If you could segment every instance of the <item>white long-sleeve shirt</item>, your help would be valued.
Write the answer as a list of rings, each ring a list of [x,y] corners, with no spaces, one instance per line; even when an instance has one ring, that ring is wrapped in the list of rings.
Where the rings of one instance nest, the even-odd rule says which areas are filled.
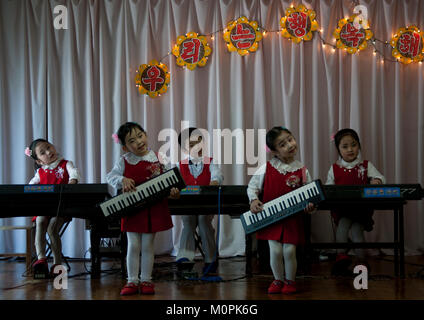
[[[259,194],[262,192],[263,188],[264,180],[266,172],[266,168],[267,164],[265,163],[260,167],[252,177],[248,185],[247,192],[250,204],[254,200],[259,198]],[[304,166],[300,161],[296,160],[288,164],[283,162],[279,159],[277,157],[273,157],[270,161],[271,165],[282,174],[286,174],[289,172],[294,172],[304,167]],[[306,182],[308,183],[312,181],[309,171],[306,168]]]
[[[79,182],[81,178],[78,169],[74,166],[73,162],[68,160],[66,166],[67,171],[69,176],[69,181],[73,179],[75,179]],[[54,162],[48,165],[43,165],[41,168],[45,170],[54,170],[63,159],[63,157],[59,156],[57,160]],[[30,180],[29,184],[39,184],[40,182],[39,169],[38,169],[35,174],[33,178]]]
[[[106,182],[116,189],[122,189],[122,181],[124,177],[123,175],[125,168],[125,160],[132,165],[136,165],[141,161],[145,161],[153,163],[159,161],[159,160],[155,153],[151,150],[144,156],[138,156],[130,152],[128,152],[121,156],[114,166],[112,170],[106,175]],[[171,169],[169,161],[161,161],[161,163],[164,164],[165,171]],[[164,157],[163,155],[159,155],[160,159]]]
[[[385,178],[375,167],[369,160],[368,162],[368,167],[367,174],[368,178],[372,179],[376,178],[381,180],[384,185],[385,183]],[[336,164],[342,167],[347,169],[351,169],[353,168],[358,164],[362,162],[361,158],[359,155],[355,160],[351,162],[347,162],[340,158],[336,161]],[[335,184],[335,181],[333,169],[333,165],[332,165],[329,170],[327,175],[327,179],[326,183],[327,185],[331,184]]]

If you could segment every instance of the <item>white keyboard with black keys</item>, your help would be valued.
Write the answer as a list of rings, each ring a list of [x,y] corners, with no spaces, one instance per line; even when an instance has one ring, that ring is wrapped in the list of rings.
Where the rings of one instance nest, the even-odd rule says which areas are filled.
[[[100,206],[105,217],[110,218],[120,217],[128,215],[135,211],[135,209],[139,210],[143,207],[169,195],[170,190],[173,188],[183,189],[186,185],[178,169],[179,168],[173,168],[137,186],[135,191],[122,193],[100,204]]]
[[[303,186],[266,203],[263,206],[263,211],[257,213],[253,213],[250,211],[246,212],[240,216],[241,222],[247,235],[248,234],[255,232],[272,224],[290,216],[304,210],[308,203],[318,204],[320,202],[324,200],[324,194],[320,180],[314,180],[314,181]]]

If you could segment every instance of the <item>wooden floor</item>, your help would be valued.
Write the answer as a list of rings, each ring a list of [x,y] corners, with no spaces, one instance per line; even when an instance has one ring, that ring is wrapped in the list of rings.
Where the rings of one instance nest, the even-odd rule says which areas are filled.
[[[405,279],[394,278],[394,270],[391,256],[380,257],[376,256],[369,259],[371,270],[369,277],[367,290],[355,290],[353,283],[353,277],[334,277],[330,275],[331,261],[313,263],[310,274],[299,274],[297,280],[300,291],[296,294],[290,296],[279,294],[269,296],[266,292],[268,286],[272,280],[272,275],[268,272],[259,273],[257,262],[253,262],[253,275],[248,277],[245,273],[245,257],[239,257],[220,259],[218,276],[223,280],[218,282],[195,280],[187,280],[177,274],[173,257],[163,256],[155,258],[154,279],[156,294],[151,296],[139,295],[123,297],[119,295],[121,287],[125,284],[125,280],[121,277],[119,260],[106,260],[102,262],[102,273],[100,279],[92,279],[87,272],[90,268],[90,262],[78,261],[70,261],[71,270],[68,274],[68,288],[59,290],[54,288],[52,280],[35,280],[31,277],[26,275],[25,262],[20,262],[13,259],[0,260],[0,300],[185,300],[344,300],[424,300],[424,256],[406,256],[406,275]],[[201,261],[197,261],[194,270],[200,273],[203,265]]]

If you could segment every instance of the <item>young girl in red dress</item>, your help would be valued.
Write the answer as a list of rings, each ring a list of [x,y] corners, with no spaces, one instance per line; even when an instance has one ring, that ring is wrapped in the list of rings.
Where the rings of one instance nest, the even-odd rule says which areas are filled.
[[[292,134],[287,128],[281,127],[274,127],[266,134],[266,145],[271,151],[273,158],[260,168],[250,180],[247,191],[250,202],[250,209],[254,214],[263,211],[263,204],[281,196],[298,188],[307,183],[312,181],[310,174],[304,165],[298,161],[294,159],[297,153],[298,147],[295,139]],[[257,232],[257,239],[262,240],[268,240],[270,252],[270,263],[274,279],[268,289],[268,294],[281,293],[288,294],[297,292],[295,279],[297,269],[296,250],[296,246],[304,243],[304,231],[303,220],[300,213],[271,225]],[[304,210],[309,213],[314,211],[314,205],[310,202]],[[262,194],[261,198],[258,196]]]
[[[154,294],[154,287],[151,276],[154,262],[154,239],[157,232],[168,230],[173,227],[168,205],[167,198],[164,199],[146,208],[135,214],[121,218],[121,231],[126,232],[128,241],[127,257],[126,261],[127,265],[128,281],[121,291],[120,295],[130,295],[138,293],[145,294]],[[159,161],[158,156],[148,148],[147,139],[147,135],[143,128],[138,124],[133,122],[127,122],[120,127],[117,134],[117,138],[121,144],[125,154],[121,156],[119,160],[115,165],[111,172],[106,175],[107,182],[115,188],[127,192],[135,191],[138,185],[164,172],[164,167]],[[171,197],[178,197],[179,190],[174,187],[171,191]],[[139,279],[140,259],[140,251],[141,253],[141,279]]]
[[[352,129],[346,128],[337,132],[334,137],[334,142],[340,157],[330,168],[328,174],[326,184],[347,185],[376,184],[380,184],[385,183],[385,178],[374,166],[370,161],[361,159],[360,148],[360,142],[358,134]],[[331,214],[337,227],[336,236],[336,242],[341,243],[346,243],[350,232],[354,243],[365,242],[364,231],[372,231],[374,222],[372,218],[373,210],[367,210],[359,212],[347,208],[341,212],[332,210]],[[345,248],[338,251],[335,264],[332,269],[332,275],[338,275],[351,274],[348,268],[352,261],[347,254]],[[356,254],[361,263],[365,263],[365,253],[363,249],[355,249]]]
[[[76,184],[80,178],[78,170],[71,161],[65,160],[56,150],[54,146],[46,140],[42,139],[35,139],[25,151],[26,155],[33,158],[38,168],[35,175],[28,184]],[[32,218],[36,225],[35,243],[37,258],[32,267],[43,273],[48,273],[48,264],[46,256],[46,233],[49,234],[50,241],[53,258],[53,264],[50,270],[50,274],[53,275],[54,267],[62,263],[62,246],[59,232],[65,221],[65,217],[57,217],[37,216]]]

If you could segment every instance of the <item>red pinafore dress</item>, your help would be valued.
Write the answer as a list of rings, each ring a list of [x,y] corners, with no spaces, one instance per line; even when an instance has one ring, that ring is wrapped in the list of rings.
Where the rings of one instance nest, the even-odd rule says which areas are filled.
[[[48,184],[68,184],[69,182],[69,175],[67,170],[66,167],[68,161],[66,160],[61,160],[57,166],[56,168],[52,169],[53,170],[40,168],[39,167],[38,172],[40,180],[39,184],[47,185]],[[37,216],[32,217],[32,222],[36,221]]]
[[[268,160],[264,182],[263,194],[261,201],[265,203],[279,197],[300,187],[303,185],[303,178],[305,168],[301,168],[293,172],[289,172],[283,174],[273,167]],[[257,234],[257,239],[262,240],[275,240],[283,243],[287,243],[295,245],[299,245],[304,244],[305,240],[304,229],[304,224],[302,214],[301,212],[258,231]]]
[[[369,161],[365,160],[358,164],[354,167],[350,169],[340,166],[336,163],[333,164],[334,181],[336,185],[361,185],[369,183],[368,172],[368,162]],[[364,231],[372,231],[374,222],[372,218],[373,210],[364,210],[360,212],[356,209],[347,209],[342,211],[331,210],[331,214],[337,226],[341,217],[347,217],[353,221],[361,223],[364,227]]]
[[[166,197],[165,198],[146,208],[132,215],[121,218],[121,231],[126,232],[149,233],[153,233],[167,230],[173,227],[173,225],[168,206],[168,201]],[[135,185],[137,186],[151,178],[160,174],[163,173],[163,168],[159,161],[155,162],[141,161],[134,165],[130,164],[124,157],[125,167],[123,175],[124,177],[133,179],[135,181]]]

